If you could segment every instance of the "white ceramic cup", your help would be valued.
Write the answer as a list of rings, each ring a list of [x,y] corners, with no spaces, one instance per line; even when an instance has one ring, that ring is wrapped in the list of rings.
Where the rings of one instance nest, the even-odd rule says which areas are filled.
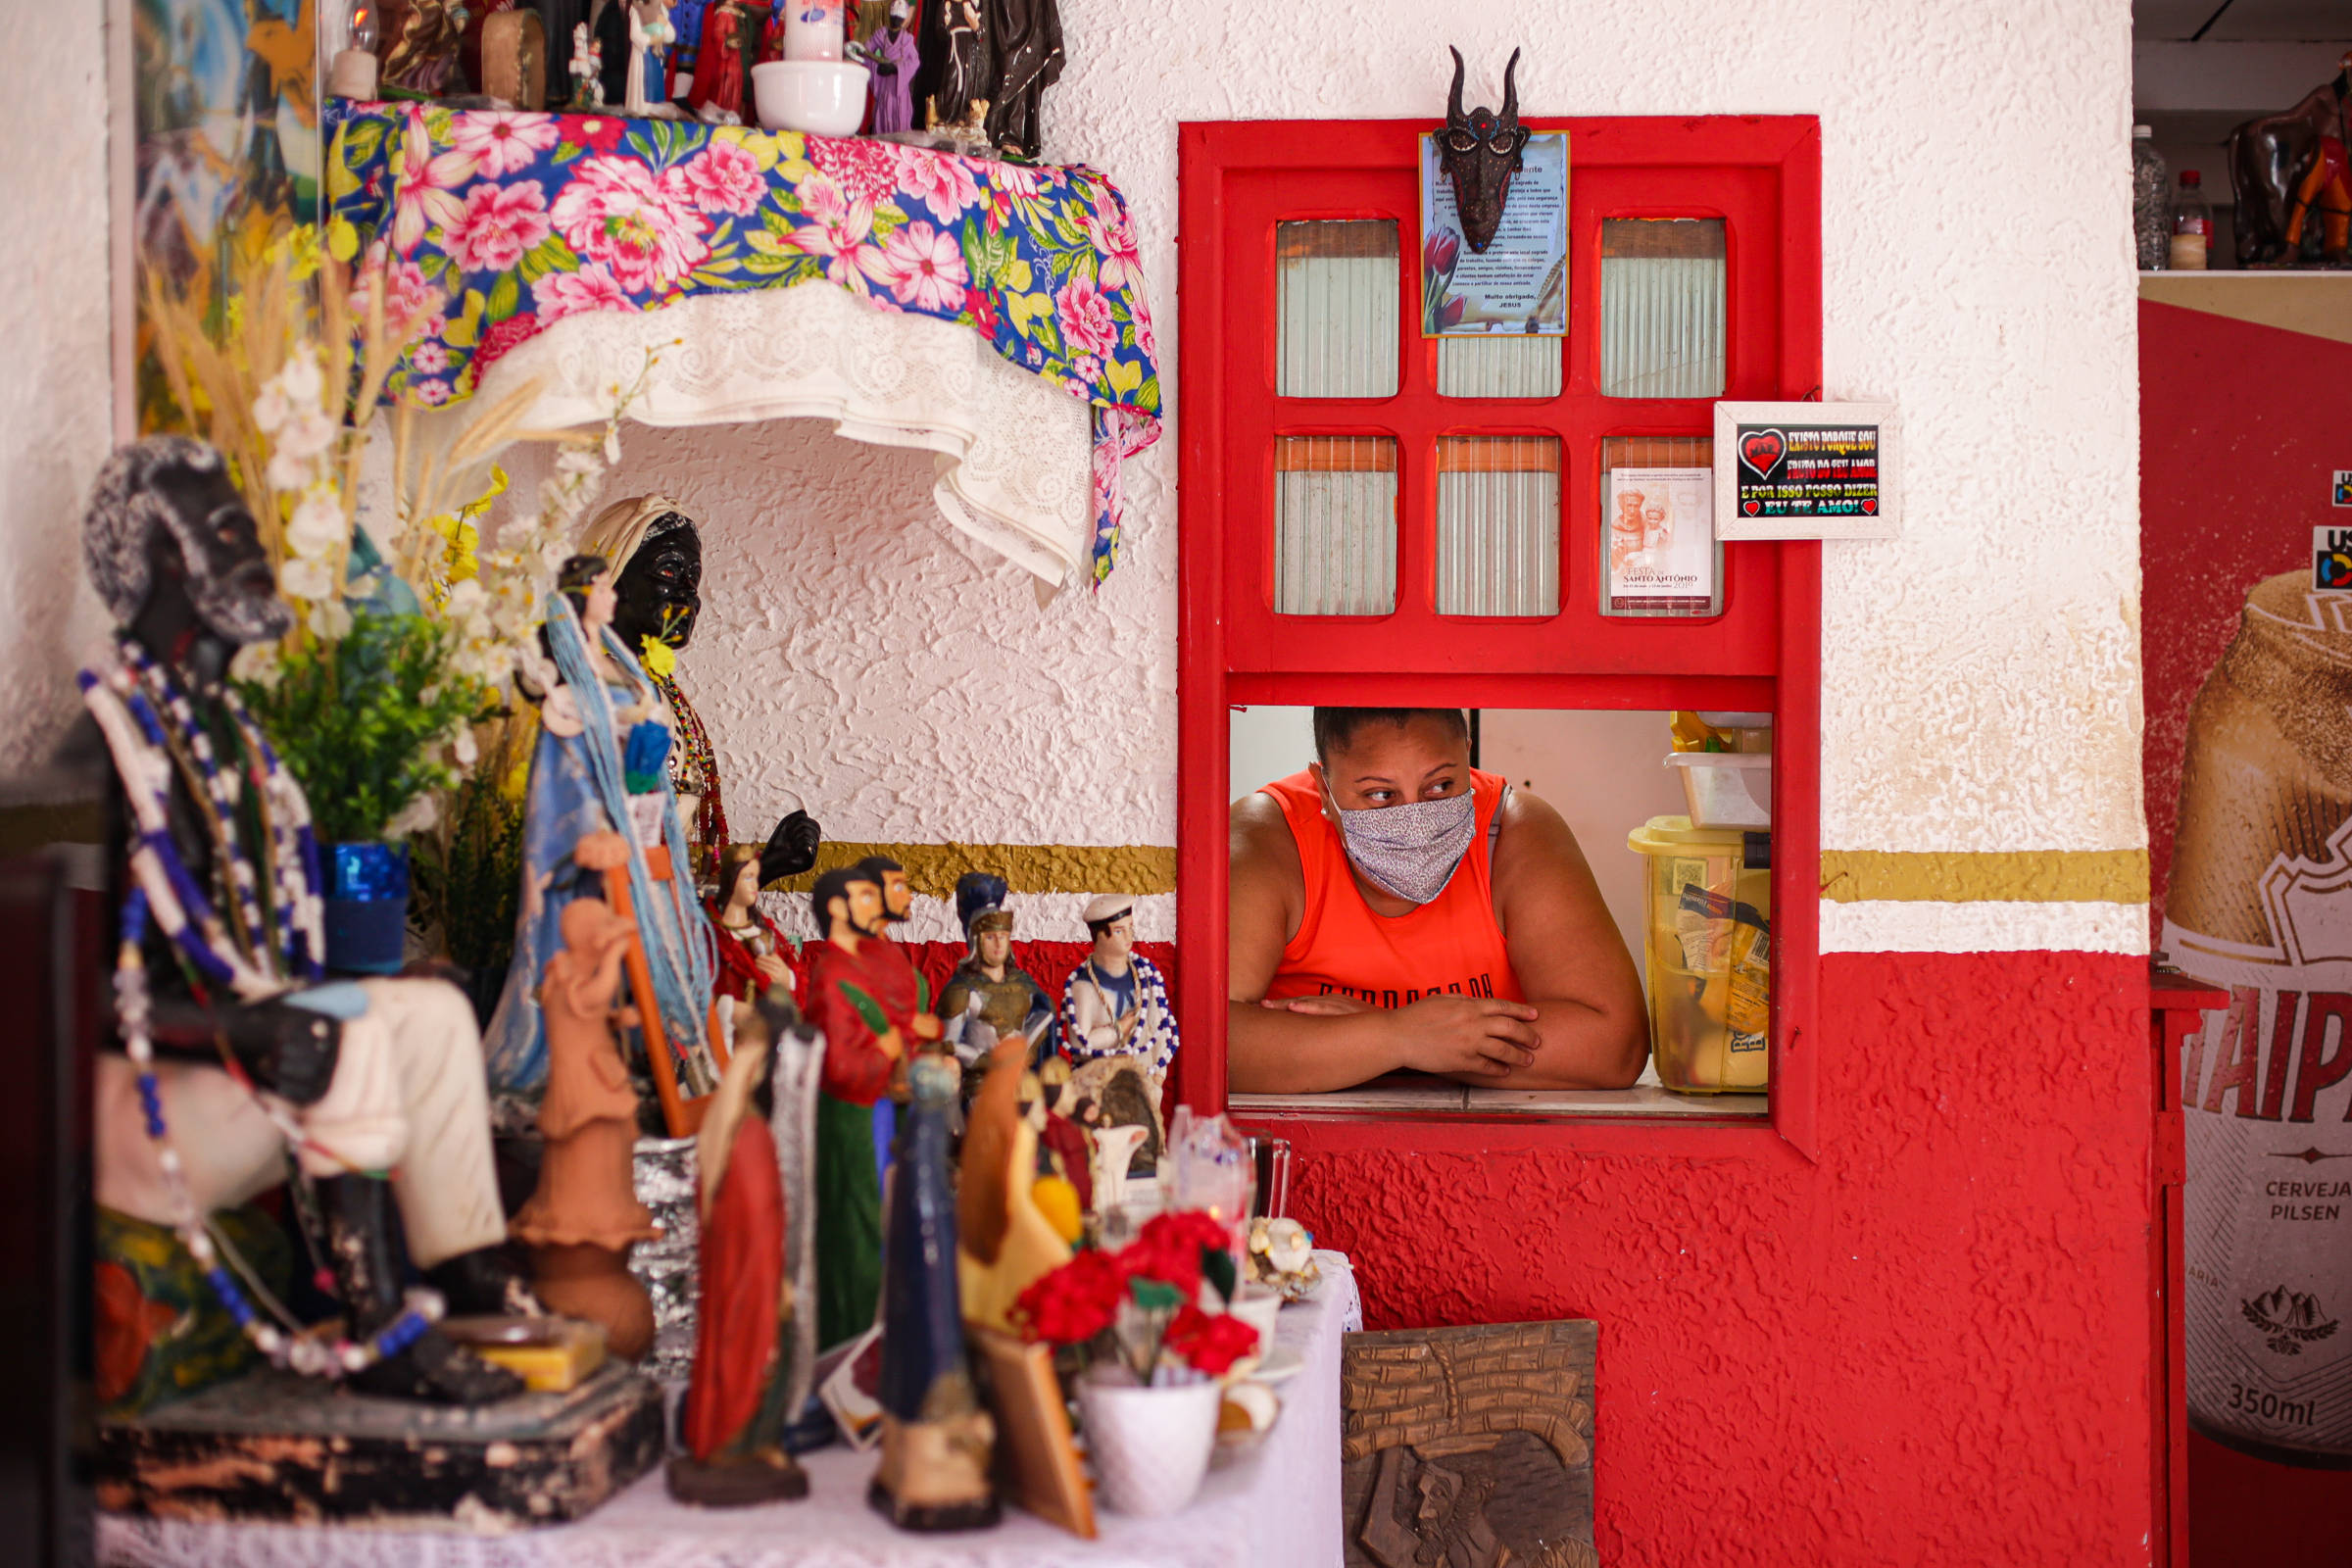
[[[1258,1332],[1259,1340],[1256,1355],[1262,1357],[1273,1348],[1278,1315],[1284,1301],[1281,1293],[1263,1284],[1247,1283],[1240,1285],[1227,1309]]]
[[[844,137],[856,134],[864,115],[869,74],[862,64],[789,60],[756,65],[751,72],[759,120],[764,128]]]

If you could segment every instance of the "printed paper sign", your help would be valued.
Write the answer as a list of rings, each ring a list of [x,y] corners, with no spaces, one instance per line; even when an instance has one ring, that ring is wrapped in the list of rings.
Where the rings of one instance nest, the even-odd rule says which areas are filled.
[[[1711,613],[1715,610],[1717,549],[1712,521],[1712,469],[1703,467],[1612,468],[1606,475],[1606,608],[1613,612]]]
[[[2332,506],[2339,508],[2352,508],[2352,469],[2333,471],[2331,486]]]
[[[1891,538],[1897,535],[1892,466],[1896,437],[1891,404],[1752,403],[1716,404],[1714,454],[1716,534],[1721,539]]]
[[[2332,527],[2319,526],[2312,529],[2312,586],[2315,591],[2352,591],[2352,527]]]
[[[1563,132],[1533,135],[1524,147],[1522,169],[1512,177],[1494,238],[1484,253],[1474,252],[1466,241],[1451,183],[1439,167],[1435,132],[1421,137],[1423,335],[1565,335],[1568,323],[1567,226],[1569,163],[1568,136]]]

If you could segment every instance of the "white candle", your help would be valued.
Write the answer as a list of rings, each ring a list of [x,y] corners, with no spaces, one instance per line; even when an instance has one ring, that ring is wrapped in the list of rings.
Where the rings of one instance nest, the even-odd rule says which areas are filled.
[[[794,61],[841,61],[844,53],[846,0],[786,0],[785,23],[785,58]]]
[[[363,49],[354,48],[337,51],[331,63],[327,89],[331,95],[352,100],[371,100],[375,96],[378,77],[378,61],[372,53]]]

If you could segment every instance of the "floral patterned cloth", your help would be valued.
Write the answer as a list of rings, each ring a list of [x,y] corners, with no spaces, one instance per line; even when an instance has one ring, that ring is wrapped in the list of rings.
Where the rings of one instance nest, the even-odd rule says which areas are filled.
[[[1153,331],[1143,296],[1142,263],[1124,198],[1104,175],[1082,167],[1020,166],[882,142],[601,115],[462,111],[437,106],[335,103],[329,242],[346,257],[380,237],[390,245],[389,305],[436,294],[439,310],[386,384],[388,400],[431,407],[470,396],[489,366],[555,320],[586,311],[649,311],[692,294],[828,281],[879,307],[970,325],[1005,359],[1091,403],[1095,441],[1092,571],[1099,584],[1116,564],[1123,509],[1121,465],[1157,438],[1161,406]]]

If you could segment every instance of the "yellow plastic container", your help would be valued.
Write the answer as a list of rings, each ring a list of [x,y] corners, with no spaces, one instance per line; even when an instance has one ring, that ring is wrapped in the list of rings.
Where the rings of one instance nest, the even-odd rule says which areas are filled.
[[[1763,1091],[1768,1080],[1770,869],[1746,864],[1746,834],[1737,829],[1694,828],[1686,816],[1658,816],[1632,832],[1627,845],[1646,859],[1645,969],[1648,984],[1653,1058],[1660,1082],[1669,1090],[1703,1093]]]

